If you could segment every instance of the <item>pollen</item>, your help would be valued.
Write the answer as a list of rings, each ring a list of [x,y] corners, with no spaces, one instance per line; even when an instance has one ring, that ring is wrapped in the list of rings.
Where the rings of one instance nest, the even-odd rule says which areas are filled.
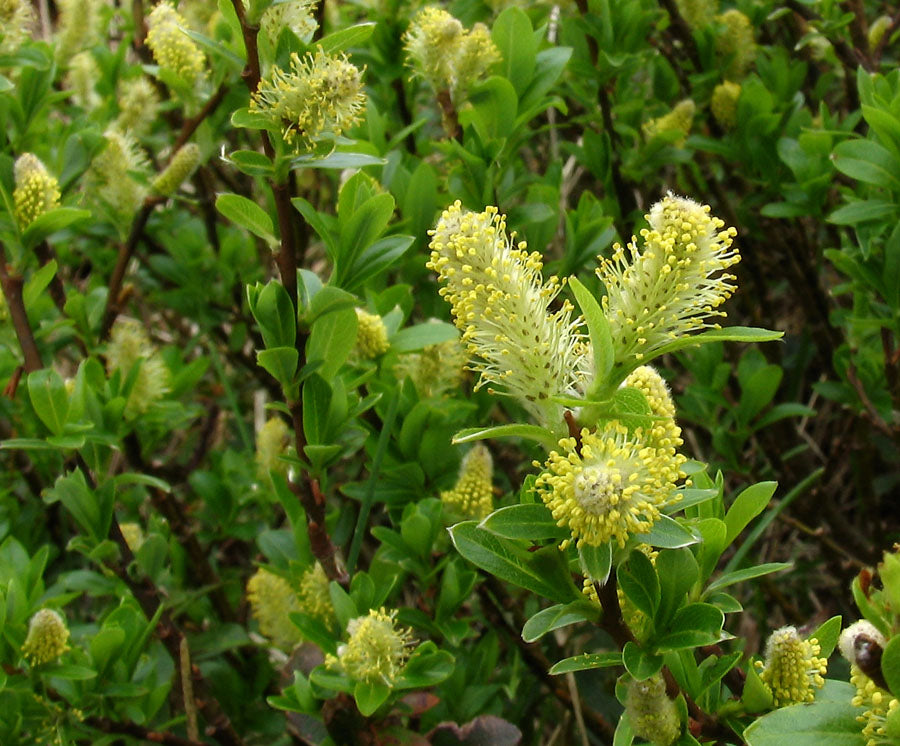
[[[147,18],[148,31],[146,40],[155,60],[160,67],[171,71],[191,87],[205,76],[206,59],[200,48],[186,32],[187,22],[168,0],[158,3]]]
[[[774,705],[778,707],[814,701],[815,691],[824,685],[824,675],[827,670],[827,660],[818,656],[821,650],[816,638],[802,639],[794,626],[786,626],[773,632],[766,643],[765,662],[758,661],[756,665],[760,670],[760,678],[772,692]]]
[[[726,315],[719,307],[736,291],[735,276],[725,271],[740,261],[740,255],[731,245],[736,232],[733,228],[724,229],[724,221],[709,215],[710,207],[670,194],[652,207],[646,218],[650,227],[640,232],[644,244],[640,249],[633,240],[626,249],[617,244],[611,258],[602,258],[597,273],[608,291],[602,301],[616,345],[616,364],[630,370],[637,361],[649,360],[662,348],[673,340],[699,330],[719,327],[712,320]]]
[[[27,635],[22,647],[22,653],[31,665],[39,665],[51,662],[63,654],[68,648],[69,631],[63,617],[58,611],[46,608],[38,611],[30,620]]]
[[[367,683],[382,683],[393,686],[404,667],[412,644],[412,634],[410,630],[398,627],[395,622],[396,612],[388,613],[382,608],[378,610],[370,610],[367,615],[350,620],[347,627],[348,642],[338,647],[337,656],[327,656],[325,662],[330,668],[341,669],[352,679]]]
[[[629,536],[648,532],[659,518],[661,508],[677,499],[676,483],[684,477],[680,468],[686,459],[671,446],[657,447],[648,444],[640,427],[631,432],[616,421],[611,421],[599,432],[582,429],[580,453],[573,438],[562,439],[559,443],[561,452],[551,451],[546,463],[546,470],[536,479],[535,488],[561,527],[568,527],[578,545],[599,546],[613,539],[623,547]]]
[[[440,498],[451,515],[467,519],[481,520],[493,511],[493,488],[492,483],[493,463],[489,450],[479,442],[463,458],[460,468],[458,481],[453,489],[441,492]]]
[[[364,359],[374,359],[385,353],[389,348],[389,344],[387,330],[381,316],[375,314],[371,314],[360,308],[356,308],[357,322],[356,352]]]
[[[59,206],[60,194],[58,179],[51,175],[41,160],[31,153],[24,153],[15,161],[14,170],[15,187],[13,197],[15,217],[21,229],[25,229],[41,215]]]
[[[289,71],[274,66],[268,77],[262,80],[250,103],[250,110],[264,115],[281,128],[284,141],[298,150],[310,150],[317,141],[337,138],[359,121],[365,107],[366,99],[362,84],[362,72],[344,56],[327,55],[320,47],[315,54],[308,54],[302,58],[295,53],[291,55]]]
[[[275,646],[283,650],[292,650],[302,639],[300,631],[289,619],[290,613],[303,611],[299,596],[286,579],[264,568],[259,568],[247,583],[247,596],[254,617],[258,622],[260,631],[264,636],[270,639]]]
[[[470,367],[481,375],[476,388],[488,383],[498,384],[521,403],[539,423],[556,427],[562,420],[563,406],[553,401],[553,397],[571,395],[585,384],[589,364],[586,341],[579,329],[580,319],[571,320],[572,305],[562,304],[552,313],[547,308],[563,286],[557,277],[543,280],[541,256],[507,235],[505,218],[492,206],[480,213],[466,212],[458,201],[445,210],[431,236],[431,256],[427,266],[436,272],[443,286],[439,292],[450,305],[452,315],[471,358]]]

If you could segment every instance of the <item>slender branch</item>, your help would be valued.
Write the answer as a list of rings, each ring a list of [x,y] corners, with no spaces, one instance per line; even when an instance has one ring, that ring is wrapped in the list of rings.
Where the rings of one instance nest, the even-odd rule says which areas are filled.
[[[311,550],[329,578],[345,584],[349,581],[347,574],[337,561],[337,551],[330,538],[325,522],[326,501],[317,481],[304,471],[301,484],[293,481],[288,484],[305,510]],[[274,256],[281,281],[291,300],[296,315],[298,309],[297,275],[298,263],[298,246],[306,240],[301,226],[297,226],[296,212],[293,208],[289,183],[271,183],[276,210],[280,237],[280,245]],[[231,0],[240,23],[247,57],[242,77],[251,93],[255,92],[260,82],[260,66],[257,42],[258,27],[249,25],[242,0]],[[289,400],[297,454],[301,455],[306,444],[303,432],[302,402]],[[305,336],[298,333],[295,342],[301,368],[305,361]],[[267,132],[261,131],[264,153],[274,160],[275,151]]]
[[[127,240],[120,246],[115,266],[109,282],[106,304],[100,335],[101,341],[106,339],[120,311],[121,301],[120,296],[127,268],[150,216],[156,206],[165,200],[159,196],[151,196],[146,198],[139,211],[133,220]]]
[[[196,115],[185,120],[179,133],[171,149],[172,154],[176,153],[179,149],[189,141],[191,137],[203,121],[210,115],[211,115],[224,98],[228,91],[228,87],[224,81],[207,101],[201,109]]]
[[[10,270],[7,266],[5,247],[0,242],[0,285],[7,304],[15,332],[24,356],[24,370],[28,373],[41,369],[44,365],[36,344],[35,338],[29,322],[24,304],[23,296],[24,278],[18,273],[10,274]]]

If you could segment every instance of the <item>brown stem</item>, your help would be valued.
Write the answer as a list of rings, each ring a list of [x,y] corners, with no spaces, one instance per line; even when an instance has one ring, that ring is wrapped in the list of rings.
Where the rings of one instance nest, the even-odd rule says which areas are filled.
[[[24,356],[24,370],[29,373],[40,369],[44,366],[27,315],[23,299],[23,291],[24,281],[22,276],[17,273],[10,274],[10,270],[7,266],[7,260],[4,246],[0,242],[0,285],[7,304],[15,332]]]
[[[51,297],[58,310],[63,314],[66,299],[64,287],[57,271],[51,280],[48,288]],[[56,259],[55,253],[46,241],[42,241],[34,248],[34,252],[42,268],[51,261]]]
[[[101,342],[106,339],[120,311],[120,295],[128,265],[136,249],[137,244],[153,210],[165,198],[158,196],[151,196],[146,198],[139,211],[133,220],[127,240],[120,246],[115,267],[109,281],[107,299],[100,334]]]
[[[228,90],[228,86],[223,82],[196,115],[185,120],[179,133],[171,149],[173,156],[184,145],[188,142],[196,130],[205,119],[214,111],[225,96]]]
[[[442,124],[449,139],[459,139],[460,128],[457,111],[452,99],[449,89],[444,89],[437,92],[437,100],[440,106],[442,114]]]
[[[330,579],[346,584],[349,580],[345,570],[337,563],[337,551],[328,533],[325,521],[325,499],[316,480],[304,471],[301,483],[291,482],[289,486],[301,503],[306,513],[308,533],[312,552]],[[296,213],[291,203],[291,195],[288,183],[272,183],[280,236],[280,245],[274,256],[279,272],[281,281],[293,304],[295,316],[298,310],[297,278],[298,258],[298,240],[305,237],[295,229]],[[241,75],[252,94],[257,89],[260,79],[260,67],[257,43],[258,28],[248,24],[241,0],[231,0],[240,23],[248,61]],[[288,402],[292,417],[297,455],[302,456],[305,439],[303,433],[302,402]],[[305,361],[305,335],[298,334],[295,342],[301,368]],[[270,158],[274,158],[275,152],[267,132],[263,131],[261,135],[265,154]]]

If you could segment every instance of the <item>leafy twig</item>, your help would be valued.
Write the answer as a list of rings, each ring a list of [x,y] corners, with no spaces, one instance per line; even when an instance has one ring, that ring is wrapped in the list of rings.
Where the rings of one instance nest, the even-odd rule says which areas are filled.
[[[38,370],[44,366],[29,322],[24,304],[23,295],[24,279],[19,273],[10,274],[10,270],[7,266],[5,247],[0,242],[0,285],[7,304],[15,332],[24,356],[24,370],[29,373]]]

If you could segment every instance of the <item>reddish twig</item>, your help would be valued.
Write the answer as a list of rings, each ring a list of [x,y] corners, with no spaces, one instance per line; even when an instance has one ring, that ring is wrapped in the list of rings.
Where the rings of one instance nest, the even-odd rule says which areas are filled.
[[[0,285],[7,304],[15,332],[24,356],[24,370],[29,373],[41,369],[44,365],[36,344],[35,338],[29,322],[24,304],[23,295],[24,278],[17,272],[11,273],[7,265],[5,247],[0,242]]]

